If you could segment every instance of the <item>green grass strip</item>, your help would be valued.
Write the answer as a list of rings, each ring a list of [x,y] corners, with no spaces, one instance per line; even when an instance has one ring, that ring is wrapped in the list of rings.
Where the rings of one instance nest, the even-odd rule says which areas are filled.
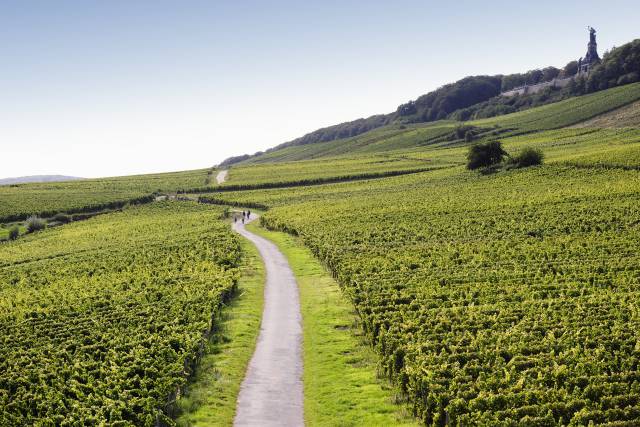
[[[364,341],[352,305],[342,293],[337,284],[307,248],[296,238],[285,233],[268,231],[253,223],[246,228],[274,242],[286,256],[296,277],[300,290],[304,340],[304,364],[305,422],[307,426],[417,426],[406,407],[395,403],[396,391],[386,381],[376,378],[376,356]]]
[[[227,307],[223,309],[217,323],[217,329],[209,342],[186,394],[178,402],[181,415],[176,419],[178,426],[232,426],[238,393],[257,340],[262,315],[265,277],[263,263],[255,247],[243,238],[242,247],[245,254],[237,293]]]

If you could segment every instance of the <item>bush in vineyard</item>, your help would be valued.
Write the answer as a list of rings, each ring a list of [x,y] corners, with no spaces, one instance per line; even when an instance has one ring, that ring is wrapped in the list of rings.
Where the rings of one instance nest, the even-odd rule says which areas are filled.
[[[542,165],[544,158],[544,153],[539,149],[528,147],[522,150],[521,152],[509,159],[509,163],[517,167],[528,167],[536,165]]]
[[[504,150],[500,141],[490,141],[488,142],[476,144],[470,147],[467,156],[467,168],[471,170],[489,167],[501,163],[505,155],[507,154]]]

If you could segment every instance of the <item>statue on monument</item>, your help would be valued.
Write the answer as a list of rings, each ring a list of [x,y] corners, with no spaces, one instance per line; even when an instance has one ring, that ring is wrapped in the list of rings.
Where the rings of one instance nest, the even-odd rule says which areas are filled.
[[[582,68],[578,68],[583,72],[588,72],[591,67],[592,66],[600,61],[600,58],[597,51],[596,31],[593,27],[589,26],[588,28],[590,33],[590,41],[588,45],[587,53],[582,62]]]

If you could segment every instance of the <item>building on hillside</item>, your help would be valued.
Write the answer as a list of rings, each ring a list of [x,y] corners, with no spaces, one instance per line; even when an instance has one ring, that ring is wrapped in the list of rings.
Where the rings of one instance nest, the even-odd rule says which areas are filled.
[[[586,54],[584,58],[580,58],[578,62],[578,75],[587,74],[592,66],[600,62],[600,58],[597,51],[596,31],[593,27],[588,27],[590,34],[590,40],[588,44],[588,49]]]
[[[590,39],[586,56],[578,60],[577,74],[574,76],[563,78],[556,78],[550,81],[529,85],[525,84],[524,86],[518,87],[501,93],[501,96],[505,96],[508,97],[518,95],[524,95],[537,93],[549,87],[556,88],[562,88],[570,84],[571,81],[577,76],[588,74],[593,66],[600,62],[600,58],[597,51],[596,30],[589,26]]]
[[[548,87],[557,88],[562,88],[570,84],[574,77],[570,77],[566,78],[556,78],[550,81],[545,82],[532,85],[526,85],[512,89],[508,91],[501,93],[501,96],[510,96],[521,95],[534,94],[539,92],[543,90]]]

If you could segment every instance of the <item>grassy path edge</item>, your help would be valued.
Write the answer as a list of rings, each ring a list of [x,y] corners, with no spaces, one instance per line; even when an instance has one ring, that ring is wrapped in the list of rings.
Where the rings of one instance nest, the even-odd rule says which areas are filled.
[[[235,414],[237,397],[248,365],[254,351],[260,328],[263,307],[265,274],[262,260],[255,246],[244,238],[240,240],[245,255],[241,267],[237,292],[222,311],[216,323],[218,329],[213,333],[186,393],[178,402],[179,415],[176,420],[178,426],[232,426]]]
[[[395,403],[396,390],[385,380],[376,377],[376,356],[363,339],[352,304],[343,295],[338,285],[322,265],[297,238],[286,233],[269,231],[254,223],[247,225],[248,230],[272,241],[287,258],[299,285],[303,321],[304,391],[305,424],[309,426],[417,426],[406,407]]]

